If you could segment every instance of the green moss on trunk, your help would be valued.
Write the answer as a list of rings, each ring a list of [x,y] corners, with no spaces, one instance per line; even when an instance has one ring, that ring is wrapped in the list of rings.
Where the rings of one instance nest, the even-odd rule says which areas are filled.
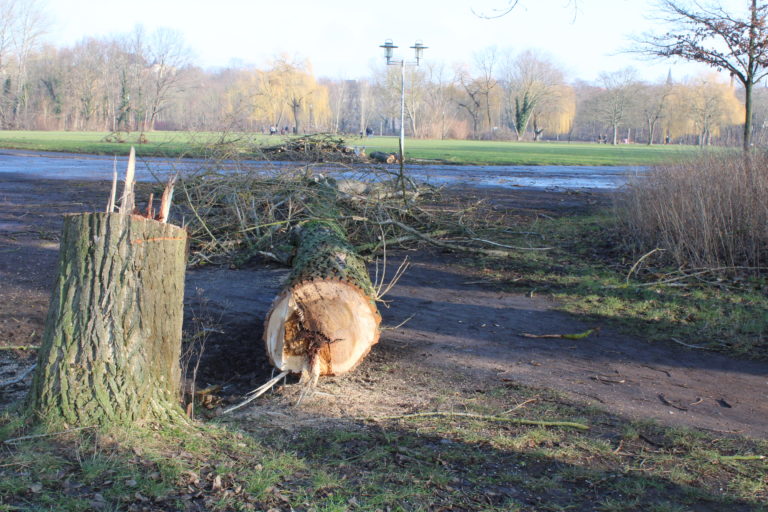
[[[130,215],[94,213],[69,216],[65,219],[59,258],[57,279],[50,305],[38,361],[38,368],[29,397],[29,406],[39,419],[53,422],[64,421],[71,425],[103,425],[151,420],[165,421],[182,417],[178,399],[180,374],[179,362],[182,325],[186,232],[178,227]]]
[[[292,262],[293,271],[289,278],[289,287],[308,281],[318,279],[338,279],[357,286],[373,301],[374,293],[373,287],[364,262],[349,242],[342,228],[338,223],[328,220],[313,220],[304,224],[296,232],[297,253]]]

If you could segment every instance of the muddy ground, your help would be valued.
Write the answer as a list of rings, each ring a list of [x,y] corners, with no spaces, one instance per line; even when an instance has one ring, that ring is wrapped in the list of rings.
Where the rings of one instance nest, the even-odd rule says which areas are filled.
[[[365,362],[350,376],[325,380],[321,385],[322,409],[307,403],[308,410],[331,417],[362,416],[434,410],[445,390],[440,387],[441,378],[474,390],[514,384],[559,390],[574,399],[631,419],[655,419],[662,423],[763,438],[768,435],[768,365],[631,337],[603,328],[599,336],[577,341],[526,338],[521,333],[576,333],[594,326],[577,317],[557,311],[557,305],[545,297],[531,297],[502,291],[463,264],[459,256],[432,250],[393,253],[393,261],[408,256],[413,265],[389,295],[390,307],[381,309],[384,328],[381,339]],[[22,175],[0,174],[0,383],[12,379],[34,363],[35,348],[13,348],[39,345],[56,263],[59,232],[63,213],[101,209],[108,190],[107,183],[32,179]],[[271,372],[260,343],[263,319],[288,270],[273,265],[254,263],[243,269],[207,268],[189,270],[187,279],[186,328],[190,334],[202,324],[209,335],[198,373],[198,388],[217,384],[225,400],[233,400],[265,381]],[[606,203],[602,195],[522,190],[468,189],[462,194],[487,197],[496,207],[558,215]],[[30,378],[0,389],[0,409],[23,398]],[[276,398],[267,396],[262,405]]]

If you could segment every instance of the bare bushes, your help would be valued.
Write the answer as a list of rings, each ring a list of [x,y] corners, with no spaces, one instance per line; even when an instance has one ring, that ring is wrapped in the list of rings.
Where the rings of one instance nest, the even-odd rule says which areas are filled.
[[[647,176],[639,178],[630,184],[619,202],[619,213],[633,239],[644,251],[660,247],[681,267],[707,269],[745,269],[764,272],[768,266],[768,156],[754,155],[748,159],[741,155],[731,154],[705,157],[692,161],[654,167]]]

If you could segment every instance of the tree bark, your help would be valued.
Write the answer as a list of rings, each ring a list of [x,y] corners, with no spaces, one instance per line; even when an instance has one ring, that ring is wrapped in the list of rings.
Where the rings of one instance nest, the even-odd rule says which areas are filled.
[[[366,355],[379,338],[379,326],[381,319],[375,304],[375,292],[364,263],[351,246],[342,229],[335,221],[316,220],[307,223],[296,231],[297,253],[293,261],[293,271],[283,291],[275,300],[266,320],[264,340],[269,357],[274,366],[283,371],[306,374],[315,378],[321,375],[340,375],[353,369]]]
[[[38,361],[38,368],[29,397],[29,405],[39,419],[48,422],[62,422],[77,426],[122,424],[149,421],[167,421],[184,417],[179,405],[180,355],[186,244],[186,232],[181,228],[136,215],[115,213],[87,213],[65,217],[58,266],[58,275],[50,305]]]
[[[745,120],[743,134],[743,150],[747,153],[751,147],[752,123],[752,119],[753,101],[752,97],[753,89],[753,83],[749,80],[744,84],[745,90]]]

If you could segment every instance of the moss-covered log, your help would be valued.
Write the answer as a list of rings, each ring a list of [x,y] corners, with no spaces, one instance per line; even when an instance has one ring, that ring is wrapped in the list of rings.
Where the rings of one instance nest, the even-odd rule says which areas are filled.
[[[29,397],[29,404],[39,419],[76,425],[101,425],[181,418],[182,412],[179,406],[180,355],[185,263],[186,232],[179,227],[128,213],[88,213],[65,217],[59,258],[57,279],[50,305],[38,361],[38,368]]]
[[[379,338],[380,317],[375,304],[375,293],[364,263],[350,244],[341,227],[333,221],[315,220],[306,223],[296,230],[295,237],[297,252],[292,264],[293,271],[284,290],[276,299],[266,321],[264,339],[267,351],[274,366],[281,370],[302,373],[315,377],[322,375],[339,375],[350,371],[362,360]]]

